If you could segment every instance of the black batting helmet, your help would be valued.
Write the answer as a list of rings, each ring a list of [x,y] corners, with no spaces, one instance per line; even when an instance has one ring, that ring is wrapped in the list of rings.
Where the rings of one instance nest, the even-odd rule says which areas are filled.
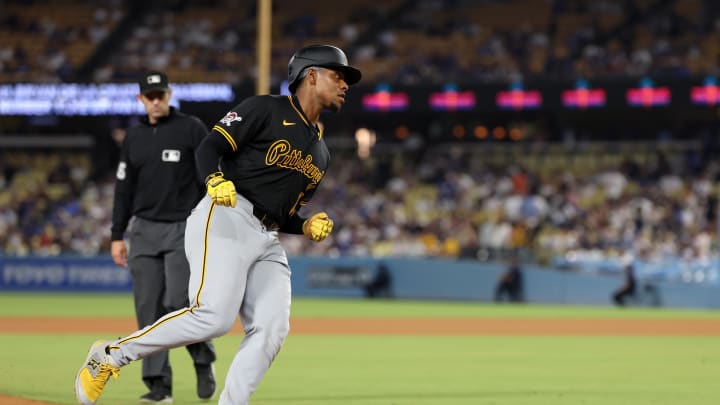
[[[361,78],[361,72],[356,68],[348,65],[348,61],[346,55],[340,48],[329,45],[311,45],[298,50],[290,59],[288,66],[288,80],[290,93],[294,93],[302,78],[302,73],[306,68],[314,66],[321,67],[325,67],[341,71],[344,75],[345,82],[349,85],[359,82]]]

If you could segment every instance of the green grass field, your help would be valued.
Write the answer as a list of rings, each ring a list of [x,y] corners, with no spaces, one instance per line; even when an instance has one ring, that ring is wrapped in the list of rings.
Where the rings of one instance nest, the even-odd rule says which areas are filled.
[[[466,336],[335,336],[295,335],[291,334],[283,349],[255,394],[252,403],[285,405],[394,404],[600,405],[617,404],[640,405],[717,405],[720,401],[716,380],[720,372],[720,337],[610,337]],[[504,318],[627,318],[720,319],[716,312],[537,306],[498,306],[479,303],[297,299],[293,304],[293,317],[445,317],[466,318],[481,317]],[[75,334],[45,335],[6,334],[0,331],[0,393],[60,404],[74,404],[73,380],[91,342],[103,336]],[[129,295],[4,294],[0,295],[0,316],[93,316],[132,317],[132,301]],[[122,369],[120,380],[111,382],[99,404],[136,404],[138,396],[145,392],[139,377],[140,364],[136,363]],[[175,349],[172,353],[175,404],[196,404],[192,366],[185,350]],[[217,371],[221,386],[230,361],[241,339],[240,335],[228,335],[216,340],[218,354]]]

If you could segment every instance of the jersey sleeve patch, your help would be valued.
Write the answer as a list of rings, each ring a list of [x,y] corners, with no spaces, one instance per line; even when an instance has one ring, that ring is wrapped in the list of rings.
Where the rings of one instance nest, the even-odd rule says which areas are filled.
[[[237,121],[242,121],[242,116],[238,115],[235,111],[229,111],[225,116],[225,117],[220,120],[220,123],[230,127],[232,122]]]

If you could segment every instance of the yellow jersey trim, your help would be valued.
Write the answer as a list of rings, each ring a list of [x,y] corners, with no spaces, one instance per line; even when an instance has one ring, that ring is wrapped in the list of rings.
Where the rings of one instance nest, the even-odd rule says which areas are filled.
[[[212,129],[220,133],[229,143],[230,144],[233,151],[237,151],[237,145],[233,138],[232,137],[225,129],[218,125],[215,125]]]
[[[288,99],[292,107],[296,112],[301,119],[306,125],[310,126],[310,125],[298,108],[295,105],[293,101],[292,96],[288,96]]]
[[[292,96],[288,96],[288,99],[292,107],[296,112],[298,115],[307,126],[311,127],[311,126],[300,111],[294,104]],[[322,140],[323,134],[323,130],[320,126],[320,128],[318,128],[318,138]],[[282,123],[285,124],[285,122]]]

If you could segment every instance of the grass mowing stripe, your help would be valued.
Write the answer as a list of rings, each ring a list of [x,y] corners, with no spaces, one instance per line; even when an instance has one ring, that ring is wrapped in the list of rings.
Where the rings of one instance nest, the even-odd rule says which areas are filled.
[[[503,405],[596,405],[619,404],[646,405],[712,405],[720,403],[720,393],[716,388],[716,377],[720,371],[720,346],[717,338],[597,337],[503,337],[343,336],[291,336],[253,398],[253,404],[307,405],[472,404],[484,403]],[[4,351],[0,365],[0,392],[63,404],[74,404],[72,381],[89,345],[97,337],[88,335],[48,336],[0,336],[0,346],[14,349]],[[133,404],[145,390],[139,378],[140,364],[136,363],[122,369],[120,379],[110,383],[102,401],[103,405]],[[175,380],[174,389],[175,405],[196,404],[191,362],[185,350],[179,349],[171,352]],[[225,374],[240,340],[240,336],[227,336],[216,340],[219,359],[217,364],[218,380],[223,385]],[[38,383],[38,365],[42,365],[42,382]]]
[[[699,310],[632,308],[560,306],[540,305],[496,305],[492,303],[400,300],[328,299],[297,297],[293,300],[292,317],[421,317],[425,318],[440,317],[536,318],[598,318],[697,319],[720,319],[720,312],[709,310]],[[61,316],[84,317],[100,316],[109,317],[134,317],[134,306],[131,293],[90,294],[67,294],[11,293],[3,292],[0,296],[0,316]]]
[[[711,404],[720,399],[720,393],[715,392],[714,374],[719,370],[720,349],[713,338],[609,338],[455,337],[451,338],[417,337],[349,337],[345,339],[299,336],[291,339],[257,396],[258,403],[326,404],[412,404],[481,403],[550,405],[555,404]],[[315,391],[317,386],[325,387],[319,392]],[[686,397],[689,392],[693,392],[693,398]]]

